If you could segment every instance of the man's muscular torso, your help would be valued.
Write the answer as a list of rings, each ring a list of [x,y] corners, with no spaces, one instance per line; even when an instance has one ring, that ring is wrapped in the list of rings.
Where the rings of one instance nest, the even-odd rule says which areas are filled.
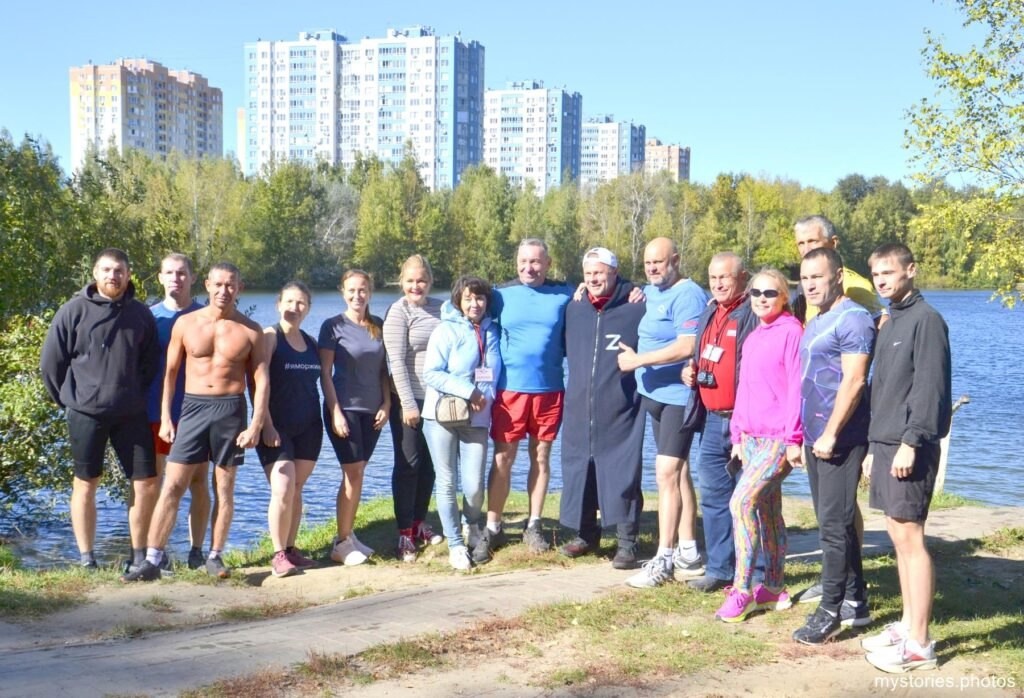
[[[251,360],[253,349],[261,339],[261,327],[237,311],[226,317],[218,317],[213,313],[201,311],[180,318],[178,323],[185,323],[181,329],[182,344],[187,355],[185,387],[186,394],[217,396],[240,394],[245,391],[247,370]]]

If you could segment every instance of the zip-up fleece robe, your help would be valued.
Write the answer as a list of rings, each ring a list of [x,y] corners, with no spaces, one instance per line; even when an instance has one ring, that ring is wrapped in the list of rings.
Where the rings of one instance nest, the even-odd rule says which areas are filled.
[[[566,349],[568,369],[561,451],[563,487],[560,516],[562,525],[575,530],[580,530],[584,492],[589,461],[594,459],[602,526],[633,522],[635,508],[641,500],[640,484],[644,430],[644,417],[636,387],[635,371],[623,372],[618,368],[619,341],[635,349],[638,341],[638,326],[645,312],[645,304],[627,302],[633,283],[619,279],[610,299],[599,313],[587,298],[569,303],[566,309]]]

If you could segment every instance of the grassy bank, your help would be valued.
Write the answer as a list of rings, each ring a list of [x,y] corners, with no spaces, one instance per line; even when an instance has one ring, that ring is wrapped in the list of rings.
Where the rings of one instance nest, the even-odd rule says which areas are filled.
[[[653,686],[660,680],[672,681],[708,670],[736,672],[767,663],[821,656],[863,663],[856,638],[860,631],[845,630],[836,643],[823,648],[808,648],[789,639],[810,609],[798,606],[788,611],[756,614],[742,624],[732,625],[712,620],[722,595],[704,595],[677,583],[659,589],[642,591],[621,589],[589,603],[561,603],[535,607],[519,617],[484,621],[468,629],[442,634],[434,633],[376,646],[355,656],[311,655],[307,662],[289,671],[271,672],[236,680],[219,682],[186,695],[258,698],[271,695],[342,694],[358,685],[394,679],[409,687],[417,685],[409,677],[422,671],[471,673],[475,665],[522,667],[524,658],[532,671],[504,673],[500,679],[507,684],[588,692],[600,687]],[[976,676],[995,675],[1012,678],[1019,687],[1024,679],[1024,573],[1024,528],[1011,528],[979,539],[932,545],[938,576],[932,632],[937,641],[941,664],[959,657]],[[895,563],[890,555],[865,560],[874,625],[863,632],[876,632],[883,624],[898,619],[901,607]],[[789,588],[797,591],[820,577],[820,563],[786,563]]]

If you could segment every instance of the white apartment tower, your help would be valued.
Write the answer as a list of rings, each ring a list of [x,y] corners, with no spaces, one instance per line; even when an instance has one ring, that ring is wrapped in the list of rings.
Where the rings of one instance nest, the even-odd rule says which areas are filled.
[[[111,64],[74,67],[69,70],[70,88],[71,170],[80,168],[90,147],[101,152],[112,145],[120,151],[129,148],[141,150],[154,157],[163,157],[175,150],[188,157],[221,157],[223,153],[223,102],[221,89],[210,86],[203,76],[184,70],[169,70],[159,63],[142,59],[120,59]]]
[[[484,163],[506,176],[514,185],[522,187],[532,180],[537,196],[543,196],[548,188],[577,181],[580,173],[582,98],[578,92],[570,93],[563,89],[546,89],[541,81],[510,82],[505,89],[486,91],[484,119]]]
[[[580,187],[593,190],[600,183],[610,181],[620,176],[643,170],[645,146],[645,126],[623,121],[617,122],[610,116],[590,118],[582,126]]]
[[[384,38],[365,38],[355,43],[332,31],[302,33],[297,41],[259,41],[245,45],[248,104],[246,123],[246,174],[257,174],[269,163],[282,160],[319,161],[352,166],[358,154],[374,154],[385,162],[398,163],[405,153],[406,144],[411,143],[422,177],[430,189],[453,188],[465,167],[480,162],[483,144],[481,130],[483,102],[484,49],[477,41],[465,42],[458,36],[437,37],[429,27],[389,29]]]

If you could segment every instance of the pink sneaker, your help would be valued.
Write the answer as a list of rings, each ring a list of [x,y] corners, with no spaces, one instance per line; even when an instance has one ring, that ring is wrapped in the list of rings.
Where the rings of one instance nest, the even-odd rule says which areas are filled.
[[[299,571],[296,566],[291,563],[287,557],[284,551],[279,551],[273,555],[272,564],[272,574],[276,577],[284,577],[293,575]]]
[[[301,569],[315,567],[317,563],[313,560],[306,557],[299,553],[297,548],[292,548],[290,551],[285,549],[285,554],[289,562],[296,567]]]
[[[792,601],[787,591],[784,589],[777,593],[772,592],[762,584],[758,584],[753,593],[756,609],[761,610],[771,610],[780,611],[788,609],[792,606]]]
[[[742,592],[730,585],[724,590],[727,596],[726,600],[716,613],[716,617],[725,622],[733,623],[742,621],[753,611],[757,608],[753,595],[748,593]]]

